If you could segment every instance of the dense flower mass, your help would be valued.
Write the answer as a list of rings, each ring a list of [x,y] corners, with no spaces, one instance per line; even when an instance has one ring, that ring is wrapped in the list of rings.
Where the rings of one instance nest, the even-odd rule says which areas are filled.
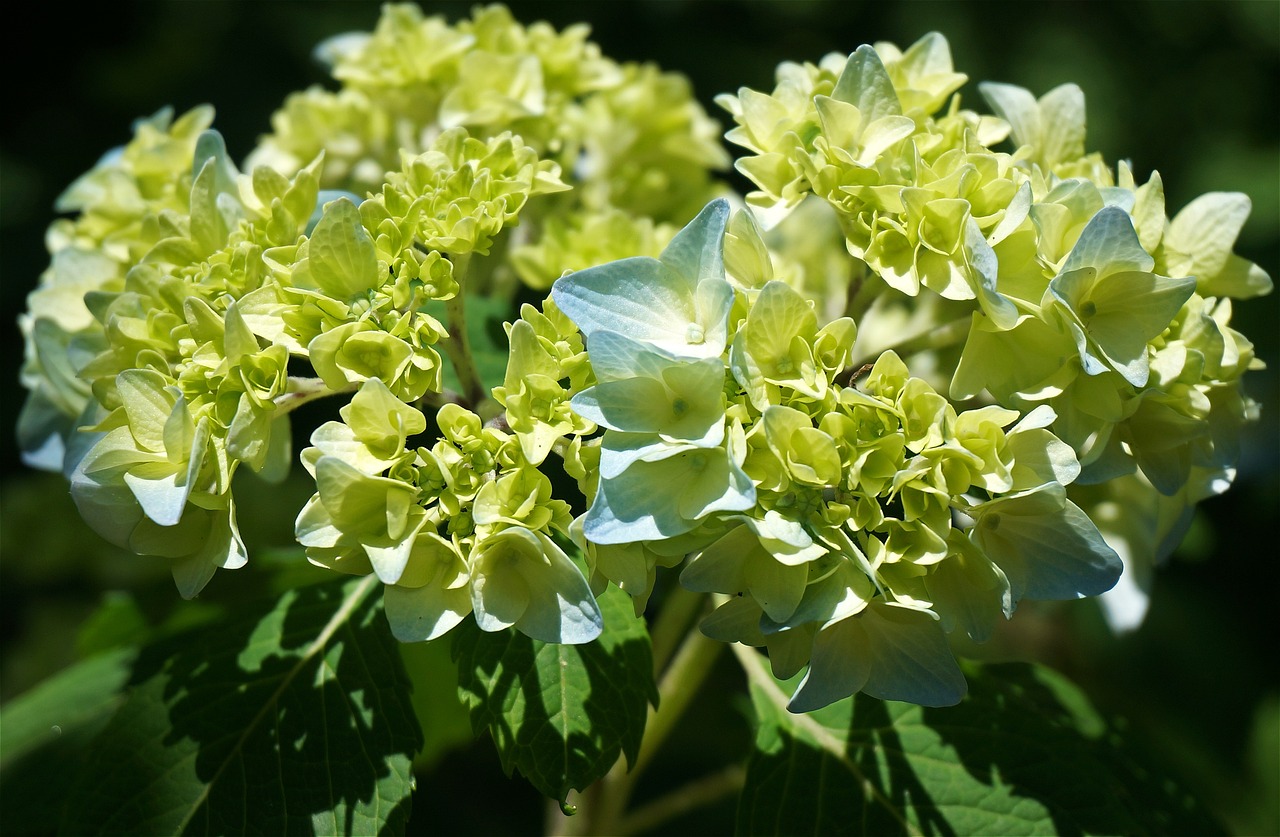
[[[718,129],[678,75],[604,58],[583,27],[522,26],[496,4],[455,23],[390,3],[373,31],[335,38],[319,48],[335,83],[291,95],[239,167],[214,129],[211,108],[154,115],[65,192],[48,239],[52,260],[20,321],[26,340],[20,439],[30,464],[66,473],[82,516],[111,542],[168,560],[182,596],[196,596],[216,570],[246,563],[231,486],[239,468],[277,479],[292,465],[290,413],[316,398],[341,396],[338,418],[315,427],[299,457],[316,490],[296,519],[296,537],[312,564],[379,579],[392,632],[404,642],[438,639],[469,616],[485,632],[513,628],[546,643],[590,643],[606,628],[596,596],[616,584],[644,614],[662,573],[717,603],[700,627],[709,637],[764,648],[778,679],[802,675],[790,703],[808,712],[856,692],[934,706],[958,702],[966,689],[948,634],[982,641],[1025,600],[1103,597],[1118,628],[1140,621],[1150,569],[1180,541],[1196,503],[1232,484],[1241,425],[1258,414],[1241,381],[1257,364],[1249,341],[1230,326],[1233,302],[1271,292],[1268,274],[1231,251],[1251,207],[1243,194],[1209,193],[1169,216],[1159,174],[1144,182],[1087,150],[1083,92],[1067,84],[1040,96],[1010,84],[980,85],[992,113],[963,109],[947,40],[934,32],[904,50],[886,42],[777,69],[775,89],[719,96],[752,193],[737,198],[714,178],[728,163]],[[499,380],[476,362],[475,305],[504,308],[505,372]]]

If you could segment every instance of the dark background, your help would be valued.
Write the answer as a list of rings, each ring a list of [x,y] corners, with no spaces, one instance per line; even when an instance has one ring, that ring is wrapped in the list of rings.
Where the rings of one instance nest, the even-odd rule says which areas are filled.
[[[809,61],[883,39],[905,47],[930,30],[946,34],[958,69],[971,77],[962,93],[969,107],[986,110],[974,87],[980,80],[1010,81],[1040,94],[1067,80],[1083,87],[1089,105],[1089,148],[1131,163],[1140,182],[1157,168],[1164,179],[1170,215],[1206,190],[1240,191],[1251,195],[1255,208],[1236,249],[1277,277],[1280,264],[1280,4],[1272,0],[1228,2],[867,2],[674,0],[578,2],[509,3],[518,21],[590,22],[594,39],[615,60],[651,61],[687,75],[708,112],[730,126],[712,97],[745,86],[769,91],[778,61]],[[123,1],[86,4],[27,3],[0,30],[4,85],[0,129],[0,288],[11,325],[1,329],[3,373],[11,395],[0,402],[0,699],[11,697],[75,658],[77,632],[102,596],[163,580],[160,568],[102,545],[78,520],[61,481],[23,468],[12,438],[23,393],[16,382],[23,348],[15,321],[47,260],[42,238],[56,195],[108,149],[129,140],[132,121],[171,104],[177,113],[208,102],[235,158],[247,153],[286,94],[326,79],[310,59],[311,48],[326,35],[373,28],[380,6],[373,2]],[[1116,713],[1241,834],[1277,833],[1280,777],[1280,658],[1276,652],[1280,443],[1276,370],[1280,365],[1280,294],[1237,305],[1235,322],[1271,368],[1246,377],[1247,390],[1264,405],[1262,421],[1249,428],[1237,484],[1228,494],[1205,503],[1188,540],[1158,577],[1149,620],[1135,635],[1110,637],[1091,603],[1021,612],[991,653],[1045,660],[1065,669],[1106,709]],[[413,820],[434,832],[477,823],[502,832],[541,831],[540,801],[520,779],[504,780],[489,743],[482,741],[423,778]],[[683,739],[692,761],[743,752],[749,732],[742,717],[714,702],[694,711]],[[299,483],[263,501],[266,513],[244,523],[251,544],[287,545],[294,515],[311,489]],[[695,831],[728,829],[733,805],[727,803],[681,825]],[[507,800],[479,813],[460,795],[473,785]],[[454,19],[469,12],[471,3],[424,4],[424,10]],[[731,664],[713,689],[735,686]]]

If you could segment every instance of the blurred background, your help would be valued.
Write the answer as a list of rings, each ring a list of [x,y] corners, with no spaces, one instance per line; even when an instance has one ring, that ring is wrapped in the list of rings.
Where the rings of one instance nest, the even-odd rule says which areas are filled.
[[[171,104],[178,113],[209,102],[233,156],[243,158],[287,94],[326,79],[309,55],[317,42],[331,34],[374,27],[378,2],[119,1],[79,5],[29,4],[0,31],[6,82],[0,132],[0,291],[10,324],[1,328],[3,373],[12,394],[0,402],[0,700],[8,699],[75,660],[95,630],[118,630],[108,620],[85,622],[121,591],[176,599],[163,568],[106,546],[80,522],[60,477],[31,472],[19,460],[12,431],[24,395],[17,383],[23,348],[15,321],[48,258],[42,241],[58,193],[109,149],[130,139],[132,121]],[[1068,80],[1082,86],[1088,102],[1089,149],[1131,162],[1140,183],[1156,168],[1164,180],[1170,215],[1204,191],[1245,191],[1255,206],[1236,251],[1280,277],[1280,3],[1270,0],[1075,2],[865,2],[861,0],[636,0],[533,2],[508,3],[522,23],[545,20],[558,27],[585,21],[605,54],[619,61],[648,61],[687,75],[708,113],[730,125],[712,98],[743,86],[769,91],[779,61],[809,61],[884,39],[905,47],[933,29],[949,38],[956,68],[971,78],[961,94],[970,108],[987,110],[975,89],[981,80],[1012,82],[1040,94]],[[1262,421],[1250,427],[1236,485],[1226,495],[1204,503],[1184,545],[1157,577],[1151,611],[1140,631],[1114,638],[1091,602],[1021,610],[993,653],[1034,659],[1060,667],[1192,787],[1239,834],[1275,834],[1280,828],[1280,658],[1277,652],[1280,516],[1280,384],[1280,293],[1237,305],[1233,324],[1253,341],[1269,369],[1246,377],[1246,389],[1263,405]],[[412,827],[539,833],[542,802],[520,778],[504,779],[490,743],[483,740],[425,768]],[[747,716],[713,700],[692,711],[675,750],[652,770],[712,768],[749,747]],[[264,549],[290,545],[293,517],[312,489],[300,481],[258,497],[239,498],[246,539]],[[732,800],[680,821],[674,830],[707,833],[731,829]],[[482,787],[507,801],[483,812],[465,804],[467,788]],[[453,19],[469,14],[471,3],[435,2],[422,7]],[[710,689],[733,689],[738,676],[727,656]],[[229,580],[221,573],[209,588],[216,597]]]

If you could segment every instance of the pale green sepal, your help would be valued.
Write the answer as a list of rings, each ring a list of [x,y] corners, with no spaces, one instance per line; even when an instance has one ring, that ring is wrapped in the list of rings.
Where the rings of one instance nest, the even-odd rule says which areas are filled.
[[[577,414],[598,425],[616,431],[653,434],[703,447],[719,446],[724,434],[723,407],[717,404],[706,410],[703,405],[689,403],[690,398],[709,393],[707,388],[677,392],[663,386],[663,382],[642,376],[623,381],[614,381],[596,385],[574,396],[570,403]],[[705,359],[719,367],[711,370],[712,375],[685,375],[687,379],[697,378],[719,385],[723,378],[723,367],[714,359]],[[720,391],[713,389],[711,393],[718,395]]]
[[[1004,241],[1019,228],[1029,215],[1033,200],[1030,180],[1026,180],[1021,184],[1006,208],[1000,221],[987,237],[987,243],[993,247]]]
[[[815,634],[810,654],[809,667],[793,694],[786,708],[793,713],[811,712],[861,691],[868,683],[873,665],[871,639],[855,616],[819,631]]]
[[[384,584],[393,585],[401,582],[407,566],[418,535],[427,524],[427,516],[417,515],[417,524],[389,543],[361,543],[375,574]]]
[[[379,273],[375,246],[371,237],[362,224],[359,209],[348,199],[340,198],[327,206],[308,243],[305,274],[312,284],[334,298],[348,300],[355,298],[380,285],[383,277]]]
[[[609,331],[596,331],[584,341],[597,382],[623,381],[639,375],[660,380],[664,371],[676,364],[689,362],[689,358],[676,355],[656,347],[649,342],[641,341],[617,332]],[[715,362],[715,358],[703,358],[710,361]]]
[[[619,476],[635,462],[656,462],[696,448],[694,444],[686,442],[672,442],[655,433],[629,433],[613,431],[604,434],[600,442],[599,476],[605,479],[611,479]]]
[[[699,624],[699,631],[710,639],[728,643],[737,642],[756,647],[766,645],[766,639],[761,633],[759,627],[762,611],[758,603],[746,596],[733,596],[702,619]]]
[[[210,138],[221,150],[220,156],[209,157],[202,162],[198,155],[195,161],[198,167],[195,172],[190,193],[189,214],[190,240],[181,242],[173,239],[161,241],[147,258],[166,258],[163,253],[167,244],[189,247],[194,242],[200,255],[212,253],[226,245],[229,233],[244,213],[235,181],[236,174],[225,154],[221,137],[214,132],[207,132],[202,139]]]
[[[213,164],[210,168],[213,189],[219,193],[238,194],[238,184],[239,172],[232,161],[226,147],[224,139],[217,130],[207,129],[200,134],[195,144],[191,174],[196,179],[211,161]]]
[[[146,463],[123,475],[123,480],[132,492],[145,516],[161,526],[173,526],[179,522],[185,508],[190,485],[178,483],[178,474],[170,469],[157,467],[157,463]],[[153,475],[153,471],[162,471]]]
[[[343,420],[357,439],[367,447],[371,453],[382,461],[388,462],[403,453],[407,437],[426,431],[426,419],[421,411],[397,398],[380,378],[369,378],[359,389],[348,404],[340,410]]]
[[[1086,373],[1094,376],[1111,367],[1135,387],[1145,386],[1148,378],[1147,342],[1161,334],[1196,288],[1193,277],[1173,278],[1151,273],[1155,261],[1143,250],[1128,214],[1117,207],[1104,207],[1090,220],[1064,263],[1063,271],[1051,281],[1046,295],[1073,312],[1068,322]]]
[[[1080,476],[1081,467],[1075,451],[1047,429],[1039,428],[1016,429],[1006,436],[1006,445],[1001,455],[1012,459],[1010,490],[1016,492],[1027,491],[1054,483],[1067,486]]]
[[[386,470],[391,463],[374,455],[365,443],[356,438],[350,427],[342,422],[329,421],[317,427],[310,436],[311,447],[304,450],[301,456],[302,465],[314,476],[314,464],[322,456],[333,456],[341,459],[361,471],[371,474],[376,474]]]
[[[1185,206],[1170,222],[1164,237],[1165,259],[1171,272],[1197,277],[1197,291],[1203,296],[1225,296],[1243,299],[1267,294],[1273,289],[1272,281],[1266,272],[1256,265],[1235,255],[1231,251],[1251,211],[1251,200],[1242,193],[1212,192],[1198,197]]]
[[[471,596],[468,587],[447,588],[431,584],[410,588],[387,584],[384,590],[384,609],[393,635],[401,642],[429,641],[441,637],[450,631],[472,612]]]
[[[575,395],[569,403],[576,413],[597,425],[618,431],[640,433],[657,433],[667,438],[706,447],[716,446],[722,441],[724,433],[724,365],[718,358],[679,360],[612,332],[597,332],[588,340],[588,349],[600,383]]]
[[[723,353],[727,340],[727,324],[735,293],[724,276],[723,241],[729,210],[727,201],[720,199],[709,203],[692,222],[678,233],[659,258],[633,257],[566,274],[553,284],[551,296],[557,307],[570,318],[588,338],[597,331],[613,331],[640,341],[650,343],[679,356],[716,357]]]
[[[984,82],[979,85],[979,90],[997,115],[1009,123],[1015,144],[1021,147],[1030,147],[1032,160],[1049,169],[1061,163],[1070,163],[1084,156],[1086,123],[1084,95],[1078,86],[1070,83],[1054,88],[1037,100],[1030,92],[1020,87],[1002,83]]]
[[[208,583],[218,568],[213,555],[202,554],[178,561],[171,566],[171,575],[182,598],[188,600],[193,599]]]
[[[374,38],[373,34],[363,31],[351,31],[332,35],[320,41],[312,49],[311,56],[314,61],[331,71],[344,61],[356,59]]]
[[[902,115],[902,108],[892,82],[878,54],[872,46],[865,44],[858,47],[847,61],[831,95],[834,99],[854,105],[859,111],[865,124],[869,124],[883,117]]]
[[[1095,525],[1080,508],[1057,492],[1045,489],[992,500],[970,510],[977,522],[972,534],[977,544],[1004,572],[1010,583],[1013,607],[1024,597],[1039,600],[1066,600],[1098,595],[1113,587],[1122,572],[1122,562],[1114,550],[1108,546]]]
[[[659,257],[661,261],[696,286],[705,280],[725,281],[725,270],[723,256],[723,243],[730,212],[730,205],[726,199],[721,198],[709,202],[690,223],[676,233]]]
[[[709,280],[696,286],[659,260],[647,257],[633,257],[572,273],[556,281],[552,288],[552,298],[558,308],[570,318],[588,338],[599,331],[611,331],[650,344],[679,356],[716,357],[723,352],[727,339],[727,322],[733,299],[733,290],[727,281]]]
[[[1054,88],[1042,96],[1038,102],[1041,129],[1040,144],[1040,159],[1048,167],[1081,159],[1085,153],[1086,115],[1084,93],[1076,84],[1068,83]]]
[[[101,460],[118,458],[126,462],[143,461],[128,427],[118,427],[104,434],[93,434],[97,440],[77,459],[69,449],[66,464],[71,469],[68,477],[72,498],[81,516],[90,527],[107,541],[117,546],[128,548],[130,537],[139,522],[145,518],[142,509],[132,491],[120,476],[121,470],[111,467],[97,467]]]
[[[817,316],[811,304],[785,282],[774,280],[767,283],[757,296],[745,322],[735,336],[730,355],[730,363],[734,377],[747,393],[756,407],[763,410],[769,401],[769,384],[787,386],[811,398],[822,398],[826,391],[827,381],[825,370],[820,370],[813,354],[812,344],[817,334]]]
[[[767,635],[804,623],[813,623],[821,627],[837,623],[863,611],[876,594],[870,564],[855,544],[842,533],[843,544],[835,545],[841,552],[833,551],[817,558],[806,566],[815,579],[806,588],[801,601],[785,623],[774,623],[765,615],[761,617],[760,630]]]
[[[324,505],[318,493],[312,495],[300,510],[295,522],[295,537],[299,544],[306,548],[329,549],[337,548],[344,534],[333,524],[333,520]]]
[[[17,423],[17,431],[21,460],[24,465],[33,469],[52,472],[60,472],[64,469],[67,457],[67,438],[76,434],[74,421],[59,404],[55,404],[44,389],[35,389],[28,393],[20,411]]]
[[[1036,317],[1025,316],[1011,329],[1003,331],[975,311],[966,343],[951,381],[950,394],[953,399],[966,400],[977,395],[985,388],[998,400],[1004,401],[1015,394],[1038,400],[1059,395],[1078,373],[1078,368],[1065,360],[1078,351],[1065,327]]]
[[[249,396],[241,395],[233,419],[227,430],[226,449],[230,456],[246,465],[256,472],[260,471],[266,460],[272,435],[272,426],[275,410],[255,403]]]
[[[294,464],[292,454],[293,449],[292,430],[290,418],[287,413],[272,419],[269,426],[269,437],[266,452],[257,475],[264,481],[275,484],[283,482],[288,476]]]
[[[234,506],[228,497],[228,507],[225,511],[219,510],[211,513],[212,520],[204,546],[198,553],[175,563],[172,568],[172,575],[179,592],[183,599],[192,599],[205,587],[218,568],[238,569],[247,563],[247,552],[239,534],[235,516]]]
[[[362,473],[337,457],[323,456],[315,464],[317,490],[325,509],[331,517],[334,525],[346,534],[358,537],[399,539],[404,536],[409,519],[408,514],[415,488],[397,480]]]
[[[1154,267],[1154,258],[1144,250],[1128,213],[1118,207],[1103,207],[1087,223],[1062,266],[1060,273],[1065,273],[1083,268],[1093,268],[1101,275],[1124,272],[1150,272]]]
[[[1158,172],[1153,171],[1147,183],[1137,188],[1134,198],[1134,205],[1130,213],[1141,244],[1146,252],[1155,253],[1166,232],[1168,223],[1163,182]],[[1167,267],[1167,272],[1195,274],[1195,271],[1173,270]]]
[[[723,448],[694,448],[657,461],[637,461],[615,478],[602,478],[596,497],[584,520],[584,534],[589,540],[606,544],[665,539],[689,532],[704,516],[721,511],[745,511],[755,505],[755,488],[750,479]]]
[[[684,588],[697,592],[748,593],[771,620],[781,623],[789,618],[801,601],[808,579],[808,568],[802,565],[789,566],[780,562],[764,548],[749,526],[740,525],[695,556],[684,566],[679,581]]]
[[[295,305],[281,301],[280,292],[275,284],[267,284],[257,289],[249,292],[237,300],[237,307],[246,324],[254,334],[277,345],[282,345],[292,353],[301,353],[305,351],[305,347],[286,324],[285,315],[296,311]],[[199,298],[188,298],[186,304],[190,304]]]
[[[151,369],[128,369],[116,376],[116,387],[129,421],[129,427],[135,439],[146,450],[159,453],[165,451],[164,430],[175,404],[175,397],[166,390],[168,378]]]
[[[317,336],[308,343],[307,352],[316,372],[330,389],[337,391],[346,390],[371,378],[380,378],[399,384],[412,363],[414,351],[409,343],[386,332],[373,328],[365,321],[343,323]]]
[[[877,601],[858,614],[820,630],[815,637],[808,670],[789,702],[788,709],[796,713],[814,711],[859,691],[884,700],[899,700],[926,706],[949,706],[958,703],[967,691],[967,685],[939,624],[932,614]]]
[[[747,516],[741,518],[760,540],[762,546],[780,562],[790,565],[804,564],[817,558],[828,551],[826,547],[814,541],[808,532],[800,522],[785,517],[775,510],[771,509],[765,512],[763,519]]]
[[[1010,84],[995,82],[981,82],[978,86],[979,91],[997,115],[1009,123],[1013,141],[1016,146],[1033,146],[1038,152],[1041,138],[1041,127],[1040,110],[1034,95],[1024,88]]]
[[[904,103],[904,109],[918,108],[928,114],[932,114],[946,102],[969,78],[966,74],[955,72],[948,41],[940,32],[932,31],[922,36],[908,48],[894,64],[894,76],[899,79],[897,87],[908,95],[908,103]]]
[[[948,538],[950,552],[947,559],[936,564],[924,578],[925,588],[940,619],[943,630],[948,633],[956,629],[963,630],[974,642],[985,642],[991,637],[1001,616],[1012,610],[1010,586],[1004,572],[963,534],[953,529]]]
[[[160,526],[173,526],[179,522],[204,460],[211,432],[209,419],[203,418],[193,431],[186,458],[180,462],[143,462],[123,475],[124,481],[130,488],[146,516]],[[185,404],[179,404],[185,410]]]
[[[983,311],[997,328],[1004,330],[1011,329],[1017,322],[1019,313],[1016,305],[1008,298],[997,290],[999,266],[997,254],[982,232],[977,222],[971,215],[967,215],[964,228],[965,244],[973,271],[977,273],[975,292]]]
[[[1097,276],[1091,267],[1061,274],[1050,283],[1050,293],[1076,315],[1076,321],[1069,323],[1086,374],[1096,375],[1112,368],[1135,387],[1145,386],[1149,376],[1147,344],[1164,330],[1195,289],[1194,277],[1173,278],[1145,272],[1112,273],[1105,276]]]
[[[585,577],[568,556],[547,536],[519,527],[512,527],[492,534],[475,545],[471,556],[473,576],[471,594],[476,623],[483,631],[494,632],[513,626],[533,639],[549,643],[580,644],[595,640],[603,630],[603,618]]]
[[[192,454],[192,443],[195,438],[196,427],[184,396],[179,396],[163,428],[163,438],[164,448],[168,461],[175,464],[186,462]],[[208,422],[206,417],[201,423]]]
[[[319,190],[316,197],[315,207],[304,228],[304,234],[310,237],[314,234],[315,228],[323,216],[328,204],[334,201],[345,198],[358,207],[363,199],[355,193],[343,190]]]
[[[835,441],[831,436],[813,427],[808,415],[793,408],[773,404],[765,409],[762,420],[767,444],[776,457],[783,463],[789,476],[798,482],[818,486],[833,486],[841,483],[842,463]]]
[[[1260,266],[1242,257],[1232,254],[1221,272],[1198,286],[1202,295],[1229,297],[1243,299],[1269,294],[1273,288],[1273,283],[1268,273]]]

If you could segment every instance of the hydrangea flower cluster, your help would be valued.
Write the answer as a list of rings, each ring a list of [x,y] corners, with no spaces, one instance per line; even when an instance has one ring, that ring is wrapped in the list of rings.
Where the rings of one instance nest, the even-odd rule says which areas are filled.
[[[47,238],[53,259],[20,322],[27,342],[22,381],[29,391],[18,432],[28,463],[67,474],[80,512],[102,536],[135,552],[169,558],[182,595],[195,596],[219,567],[241,567],[248,556],[236,524],[231,482],[241,463],[271,479],[291,466],[289,412],[317,397],[352,393],[376,379],[404,404],[462,400],[477,406],[489,396],[474,367],[465,326],[464,294],[513,295],[521,281],[543,286],[593,253],[654,248],[671,235],[667,223],[712,196],[711,169],[727,164],[715,123],[696,105],[682,77],[605,60],[580,26],[559,33],[543,23],[523,28],[502,5],[482,8],[454,26],[411,5],[388,4],[374,33],[344,36],[322,45],[317,54],[332,67],[338,91],[313,89],[290,98],[240,172],[213,126],[213,109],[202,106],[176,119],[167,110],[137,124],[132,142],[108,155],[64,193],[57,208],[77,215],[54,223]],[[445,393],[443,354],[459,372],[462,393]],[[548,202],[546,245],[534,202]],[[595,249],[582,251],[573,243],[586,236]]]
[[[1114,172],[1097,153],[1086,153],[1084,95],[1076,85],[1063,85],[1038,98],[1013,84],[986,83],[978,87],[996,113],[984,116],[962,108],[956,91],[967,79],[954,71],[947,41],[933,32],[903,51],[888,43],[861,47],[848,57],[830,55],[816,65],[783,64],[770,94],[747,89],[719,98],[737,124],[726,137],[751,152],[736,165],[759,188],[746,199],[776,224],[807,201],[817,201],[833,213],[848,251],[863,266],[846,313],[861,320],[860,358],[925,338],[915,367],[943,370],[937,384],[954,401],[983,400],[1023,412],[1045,404],[1057,414],[1052,430],[1078,453],[1082,473],[1069,493],[1096,514],[1103,504],[1127,504],[1156,528],[1111,527],[1107,536],[1139,576],[1150,573],[1139,564],[1164,558],[1182,537],[1197,501],[1225,490],[1234,479],[1239,424],[1256,417],[1257,405],[1241,390],[1241,375],[1255,364],[1251,343],[1230,326],[1232,301],[1270,293],[1272,281],[1262,269],[1231,252],[1251,206],[1244,194],[1210,192],[1168,218],[1159,173],[1140,185],[1123,161]],[[1132,627],[1146,607],[1141,591],[1126,584],[1110,602],[1115,625]],[[993,150],[1007,138],[1012,152]]]
[[[551,482],[525,457],[519,441],[506,432],[484,426],[477,415],[453,403],[442,406],[436,417],[441,436],[433,446],[406,450],[406,439],[426,430],[424,414],[399,400],[378,378],[370,378],[341,412],[343,421],[321,424],[302,454],[303,464],[316,479],[317,491],[297,519],[297,536],[313,562],[352,574],[374,573],[386,586],[384,603],[394,634],[403,641],[429,640],[444,634],[473,612],[479,627],[490,632],[514,626],[530,636],[547,642],[580,643],[594,639],[603,628],[602,616],[583,575],[552,538],[569,534],[569,504],[551,497]]]
[[[885,352],[856,385],[846,374],[857,328],[845,317],[819,328],[813,304],[782,280],[725,274],[723,248],[731,207],[717,200],[676,236],[658,259],[632,258],[569,274],[552,286],[552,300],[583,332],[596,383],[572,396],[571,409],[601,427],[598,487],[576,533],[593,571],[644,601],[663,556],[690,556],[679,577],[686,588],[729,597],[702,625],[713,638],[768,647],[775,675],[785,679],[809,667],[790,704],[797,712],[817,708],[857,691],[930,705],[954,704],[964,693],[964,681],[945,638],[956,627],[975,639],[986,639],[999,615],[1010,616],[1022,598],[1063,599],[1098,594],[1112,586],[1122,570],[1119,558],[1064,489],[1081,473],[1074,451],[1046,429],[1055,415],[1044,405],[1024,416],[994,404],[961,413],[891,352]]]
[[[169,560],[182,596],[195,596],[217,570],[246,563],[231,487],[241,465],[270,479],[290,468],[291,411],[319,397],[343,396],[339,418],[316,427],[299,459],[317,488],[296,519],[296,537],[313,564],[381,580],[390,626],[402,641],[436,640],[470,616],[486,632],[514,628],[542,642],[589,643],[605,628],[596,597],[613,583],[645,614],[662,570],[718,604],[700,625],[708,637],[765,648],[778,678],[801,675],[790,708],[808,712],[856,692],[938,706],[958,702],[966,688],[947,635],[983,640],[1025,600],[1106,596],[1117,627],[1140,620],[1150,568],[1180,540],[1196,503],[1232,483],[1241,423],[1257,416],[1241,377],[1257,364],[1248,341],[1230,326],[1233,301],[1270,292],[1270,277],[1231,251],[1250,208],[1243,194],[1209,193],[1168,218],[1159,174],[1144,183],[1086,150],[1083,93],[1068,84],[1039,97],[1006,83],[981,86],[994,114],[962,110],[947,41],[933,33],[904,50],[885,43],[778,69],[775,90],[720,96],[754,191],[738,200],[712,178],[728,162],[715,126],[676,75],[603,58],[583,27],[520,26],[503,6],[483,7],[454,25],[409,5],[387,4],[376,28],[321,45],[337,86],[292,95],[241,169],[231,159],[206,107],[138,122],[133,139],[69,188],[48,238],[52,261],[20,322],[27,340],[20,439],[31,464],[65,472],[84,519],[114,544]],[[467,300],[511,302],[503,380],[482,379],[467,329]]]

